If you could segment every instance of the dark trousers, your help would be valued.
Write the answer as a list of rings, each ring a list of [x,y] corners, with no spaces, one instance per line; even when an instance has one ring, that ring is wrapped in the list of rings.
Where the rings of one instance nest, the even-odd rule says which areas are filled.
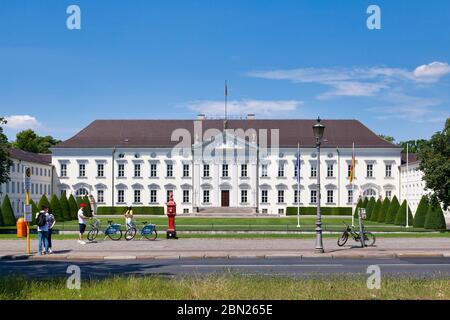
[[[48,232],[48,238],[47,236],[48,242],[48,248],[51,249],[52,247],[52,229],[49,229]]]

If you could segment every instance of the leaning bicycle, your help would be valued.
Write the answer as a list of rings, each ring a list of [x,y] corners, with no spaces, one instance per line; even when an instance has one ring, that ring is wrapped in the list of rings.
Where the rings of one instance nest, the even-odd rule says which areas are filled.
[[[345,245],[348,240],[349,236],[351,236],[356,242],[360,242],[361,240],[360,236],[360,232],[356,231],[355,229],[344,222],[343,222],[346,227],[346,228],[342,234],[337,241],[338,246],[342,246]],[[366,231],[363,231],[364,238],[364,245],[367,246],[373,246],[375,243],[376,239],[374,235],[370,232]]]
[[[148,240],[155,240],[157,237],[157,233],[156,226],[155,224],[151,224],[147,222],[143,222],[143,227],[139,230],[141,237],[140,239],[145,238]],[[132,223],[127,224],[127,229],[125,233],[125,239],[128,241],[133,240],[136,235],[138,231],[138,228],[134,222],[130,222]]]
[[[111,219],[110,221],[109,219],[107,228],[104,231],[105,238],[108,237],[113,241],[117,241],[121,239],[123,235],[120,224],[115,224]],[[87,237],[89,241],[94,241],[96,238],[99,232],[100,228],[100,221],[97,219],[93,218],[91,221],[91,229],[89,232]]]

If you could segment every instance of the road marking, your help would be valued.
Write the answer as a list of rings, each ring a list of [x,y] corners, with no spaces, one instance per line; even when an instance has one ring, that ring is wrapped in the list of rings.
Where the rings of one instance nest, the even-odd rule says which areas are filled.
[[[263,264],[259,265],[255,264],[249,265],[251,264],[243,264],[235,265],[237,264],[223,265],[214,265],[208,264],[200,265],[196,264],[198,265],[181,265],[181,267],[342,267],[345,265],[341,264],[317,264],[313,265],[295,264]]]
[[[446,267],[450,266],[450,264],[381,264],[383,263],[377,265],[382,266],[403,266],[401,267],[408,266],[415,266],[413,267],[422,266],[428,267],[433,266],[446,266]]]

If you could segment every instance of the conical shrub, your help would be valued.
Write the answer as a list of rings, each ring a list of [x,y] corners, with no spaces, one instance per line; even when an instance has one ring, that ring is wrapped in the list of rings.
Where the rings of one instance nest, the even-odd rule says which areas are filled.
[[[5,226],[15,226],[16,222],[16,221],[13,209],[8,195],[5,195],[1,208],[3,224]]]
[[[366,210],[366,219],[369,220],[370,220],[371,215],[373,211],[374,205],[375,207],[376,202],[374,197],[371,197],[367,205]]]
[[[382,204],[381,198],[379,198],[376,203],[373,209],[370,217],[370,221],[377,221],[378,219],[378,217]]]
[[[384,223],[388,214],[389,209],[391,202],[389,198],[387,197],[386,197],[383,202],[381,207],[378,213],[378,217],[377,221],[380,223]]]
[[[32,210],[32,220],[31,225],[36,225],[36,214],[40,211],[38,207],[35,202],[31,199],[30,198],[30,203]]]
[[[61,195],[60,200],[59,198],[62,211],[62,215],[65,221],[69,221],[72,220],[72,216],[71,218],[69,203],[66,196],[65,192],[64,191]]]
[[[363,204],[363,200],[360,198],[357,203],[356,208],[355,206],[355,210],[353,214],[356,219],[358,216],[358,212],[359,208],[361,208]]]
[[[41,210],[43,205],[44,205],[49,208],[49,211],[51,211],[51,206],[49,201],[45,194],[44,194],[39,201],[38,205],[38,209]]]
[[[4,226],[2,213],[1,206],[0,207],[0,226]]]
[[[405,199],[402,203],[402,204],[398,210],[395,220],[395,225],[404,226],[406,226],[406,209],[408,206],[408,225],[411,226],[413,225],[413,217],[410,209],[408,205],[407,207],[407,203]]]
[[[50,202],[51,210],[50,212],[54,215],[56,221],[64,221],[63,213],[60,202],[57,196],[55,195],[53,195]]]
[[[427,229],[442,230],[446,230],[446,224],[442,209],[438,201],[435,197],[431,200],[431,204],[429,207],[425,221],[424,227]]]
[[[400,206],[400,205],[396,196],[394,196],[389,207],[389,209],[386,218],[385,223],[390,224],[394,224],[397,213]]]
[[[77,215],[78,209],[77,203],[74,196],[71,194],[69,197],[68,201],[69,203],[70,213],[72,220],[76,220],[77,219]]]
[[[425,224],[425,221],[428,210],[429,204],[428,197],[424,195],[421,199],[417,208],[416,212],[414,216],[413,226],[416,228],[423,228]]]

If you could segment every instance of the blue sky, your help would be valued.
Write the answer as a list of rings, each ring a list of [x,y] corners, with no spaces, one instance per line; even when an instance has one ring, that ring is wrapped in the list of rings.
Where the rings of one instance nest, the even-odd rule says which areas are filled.
[[[377,133],[392,135],[398,140],[427,138],[442,128],[446,117],[450,116],[450,1],[325,1],[209,0],[187,1],[125,1],[3,0],[0,5],[0,115],[8,117],[9,123],[5,130],[11,140],[19,129],[32,128],[39,133],[67,139],[95,119],[193,118],[201,112],[217,116],[222,114],[224,79],[228,81],[230,113],[236,118],[252,111],[259,118],[350,118],[358,119]],[[81,30],[68,30],[66,26],[66,9],[71,3],[81,7]],[[371,3],[381,7],[381,30],[368,30],[366,9]]]

